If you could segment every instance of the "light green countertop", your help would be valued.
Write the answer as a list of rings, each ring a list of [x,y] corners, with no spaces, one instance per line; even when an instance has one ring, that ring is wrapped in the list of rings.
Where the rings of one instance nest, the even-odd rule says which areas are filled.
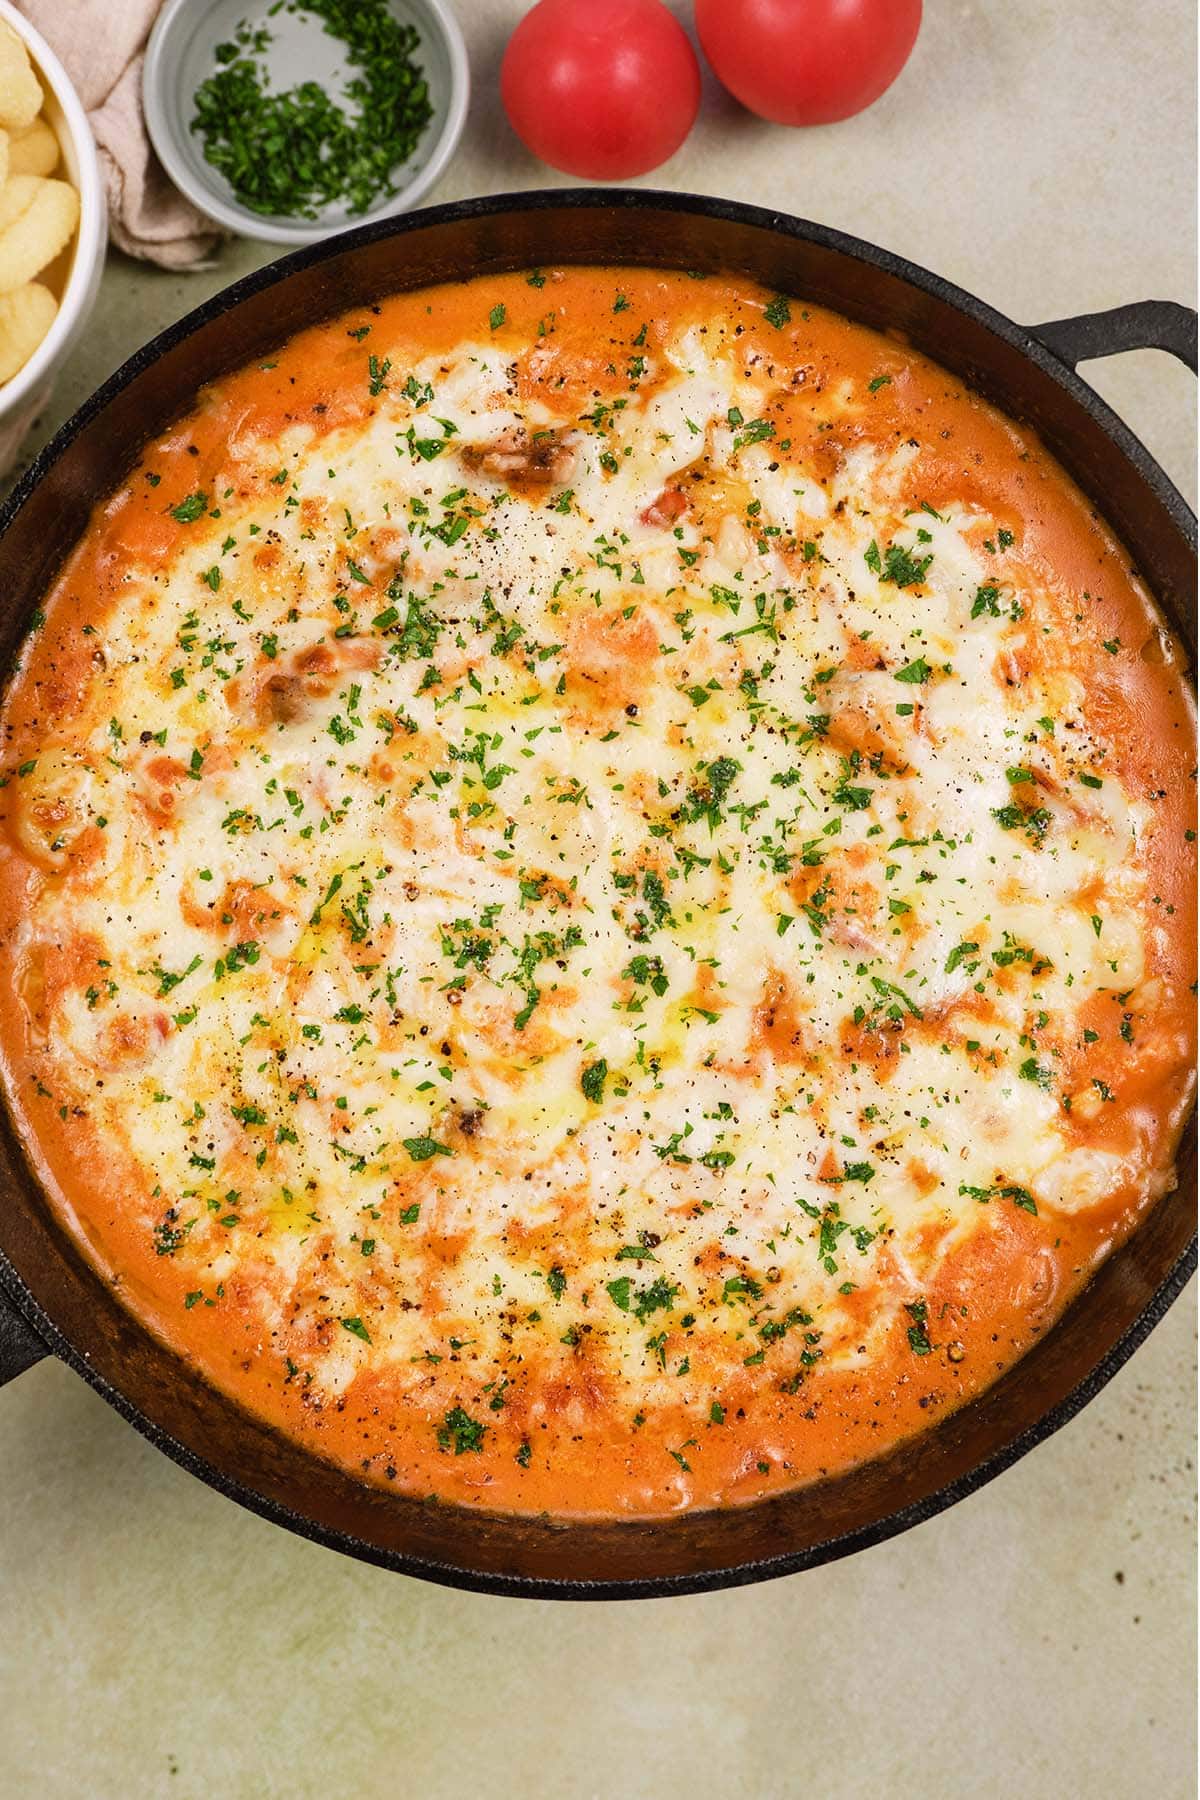
[[[1183,1800],[1194,1791],[1194,1286],[1097,1402],[1015,1468],[937,1520],[856,1558],[764,1587],[681,1600],[570,1607],[455,1594],[349,1562],[240,1511],[159,1456],[63,1366],[45,1361],[0,1394],[0,1797],[22,1800],[253,1800],[397,1796],[607,1800],[611,1796],[967,1800]],[[803,135],[759,124],[708,86],[702,123],[685,149],[648,184],[744,198],[819,219],[899,250],[1027,322],[1148,297],[1194,298],[1194,26],[1177,1],[927,0],[923,38],[898,88],[858,121]],[[155,331],[270,255],[268,246],[236,243],[209,272],[170,277],[112,257],[94,320],[27,447],[31,453],[107,373]],[[477,83],[464,147],[431,201],[555,181],[510,137],[495,94],[499,55],[520,0],[458,0]],[[1085,371],[1187,493],[1194,488],[1194,382],[1170,359],[1146,351]]]

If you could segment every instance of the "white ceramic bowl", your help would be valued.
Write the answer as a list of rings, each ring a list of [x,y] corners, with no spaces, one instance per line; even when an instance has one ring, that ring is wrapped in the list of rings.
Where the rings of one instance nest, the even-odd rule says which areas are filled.
[[[45,114],[58,136],[66,174],[80,194],[80,220],[73,242],[43,278],[59,297],[59,310],[45,338],[24,367],[0,388],[0,473],[11,464],[28,425],[48,399],[55,374],[87,323],[98,289],[107,243],[106,201],[95,142],[82,105],[61,63],[47,44],[7,0],[0,0],[0,17],[9,23],[25,44],[46,94]]]
[[[412,156],[396,173],[398,191],[362,214],[352,215],[341,205],[329,205],[314,219],[264,215],[241,205],[227,179],[205,160],[201,139],[190,131],[196,88],[216,69],[215,46],[232,39],[238,22],[266,23],[273,36],[264,58],[273,85],[282,88],[313,79],[335,92],[341,89],[339,48],[316,21],[281,11],[270,17],[265,3],[256,7],[245,0],[165,0],[148,43],[143,72],[143,106],[151,142],[173,183],[207,215],[240,235],[296,246],[316,241],[348,228],[409,209],[434,184],[454,152],[464,125],[469,94],[469,69],[461,30],[446,0],[390,0],[390,10],[400,22],[415,25],[421,38],[416,58],[427,80],[433,115]]]

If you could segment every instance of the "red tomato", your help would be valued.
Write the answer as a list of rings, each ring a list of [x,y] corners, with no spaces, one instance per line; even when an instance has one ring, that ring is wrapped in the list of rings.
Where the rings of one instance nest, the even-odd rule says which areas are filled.
[[[791,126],[823,124],[846,118],[871,105],[898,76],[914,46],[921,20],[922,0],[695,0],[696,24],[702,47],[719,80],[750,110],[767,119]]]
[[[591,180],[614,181],[645,173],[673,155],[687,135],[698,111],[701,85],[698,62],[685,31],[660,0],[540,0],[514,29],[501,68],[501,98],[513,128],[532,152],[553,167]]]

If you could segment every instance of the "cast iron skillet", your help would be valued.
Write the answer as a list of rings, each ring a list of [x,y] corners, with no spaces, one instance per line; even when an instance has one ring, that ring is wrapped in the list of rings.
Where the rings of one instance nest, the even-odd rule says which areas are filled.
[[[366,1561],[457,1586],[508,1594],[587,1598],[657,1596],[741,1584],[810,1567],[884,1539],[932,1516],[1006,1468],[1094,1397],[1166,1311],[1196,1264],[1192,1206],[1197,1161],[1194,1119],[1180,1154],[1178,1189],[1162,1200],[1049,1334],[989,1391],[918,1439],[849,1474],[742,1508],[628,1522],[572,1522],[490,1515],[371,1490],[277,1435],[206,1384],[127,1313],[54,1220],[4,1112],[0,1112],[0,1380],[50,1352],[60,1355],[148,1438],[212,1486],[267,1518]],[[1153,345],[1196,365],[1196,316],[1171,303],[1151,302],[1025,329],[907,260],[815,224],[724,201],[643,191],[545,191],[470,201],[377,223],[291,255],[227,289],[155,339],[101,387],[39,457],[0,516],[0,668],[9,666],[32,610],[99,499],[115,485],[142,445],[188,407],[201,384],[268,351],[302,326],[396,290],[481,272],[574,262],[643,264],[739,272],[906,338],[1040,434],[1125,541],[1176,633],[1193,649],[1194,517],[1145,449],[1073,371],[1078,360]]]

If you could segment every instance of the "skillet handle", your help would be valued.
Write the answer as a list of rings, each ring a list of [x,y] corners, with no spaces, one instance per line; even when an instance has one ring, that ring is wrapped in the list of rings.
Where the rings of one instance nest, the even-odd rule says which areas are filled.
[[[1069,367],[1075,368],[1078,363],[1135,349],[1156,348],[1171,353],[1197,373],[1197,312],[1172,301],[1142,301],[1099,312],[1075,316],[1030,327],[1030,334]]]
[[[17,1310],[2,1289],[0,1289],[0,1387],[23,1372],[29,1367],[50,1353],[48,1347]]]

